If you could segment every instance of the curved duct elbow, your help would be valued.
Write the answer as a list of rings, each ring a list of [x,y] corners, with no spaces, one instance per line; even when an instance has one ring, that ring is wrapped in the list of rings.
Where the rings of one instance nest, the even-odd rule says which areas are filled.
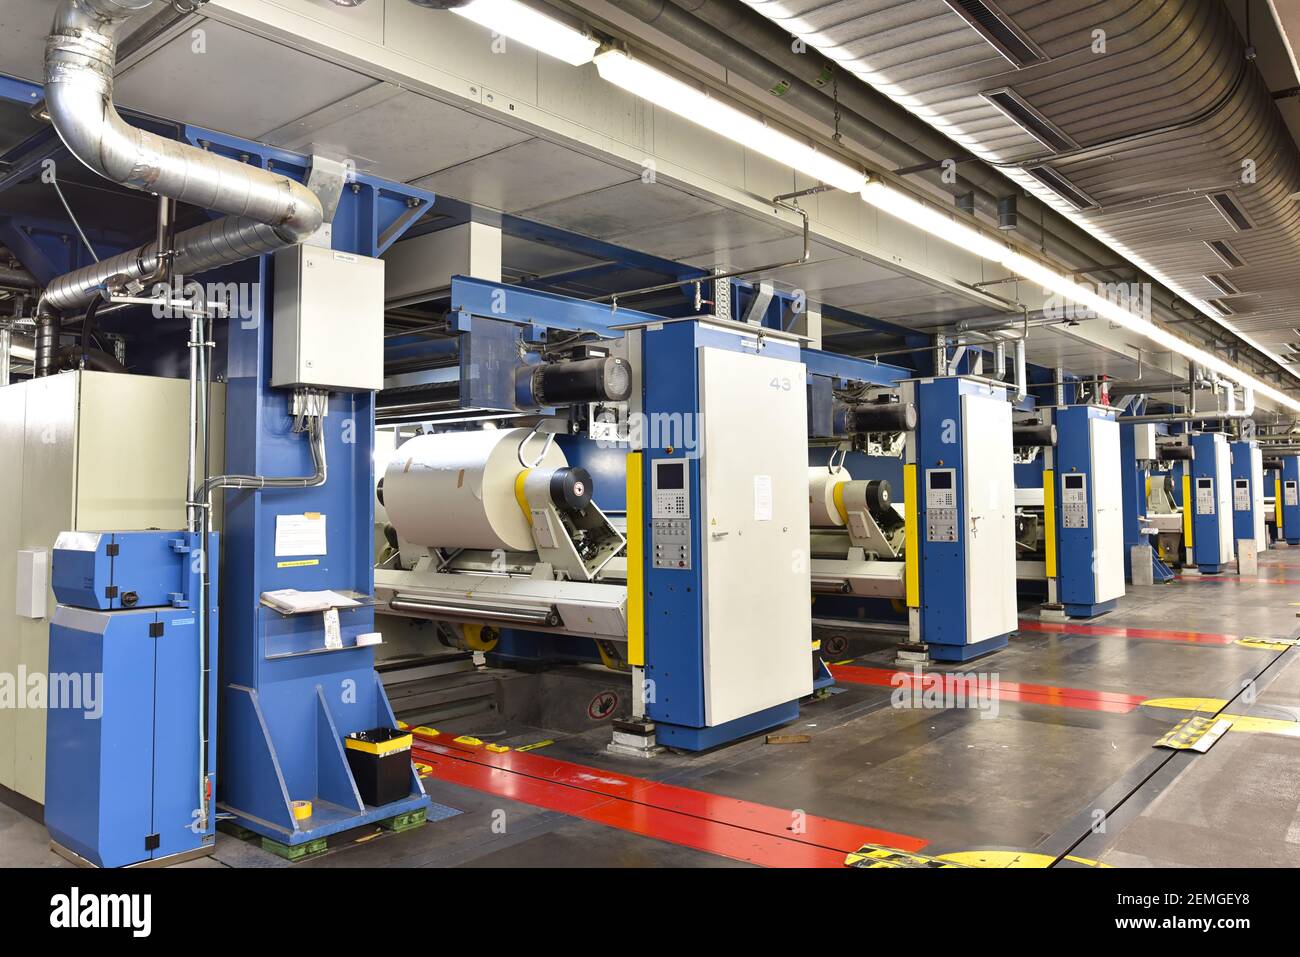
[[[46,46],[45,89],[47,109],[58,135],[72,154],[100,176],[123,185],[201,207],[255,220],[270,227],[286,246],[302,242],[319,229],[325,219],[321,202],[307,187],[287,178],[131,126],[120,116],[113,102],[113,72],[117,49],[116,31],[121,23],[152,4],[152,0],[60,0]]]

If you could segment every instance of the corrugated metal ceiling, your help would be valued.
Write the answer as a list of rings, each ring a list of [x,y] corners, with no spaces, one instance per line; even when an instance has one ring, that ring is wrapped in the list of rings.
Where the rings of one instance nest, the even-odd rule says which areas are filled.
[[[1300,336],[1300,205],[1290,197],[1300,191],[1300,154],[1258,72],[1244,56],[1244,43],[1223,4],[1208,0],[951,0],[745,0],[753,7],[988,161],[1004,165],[1012,178],[1197,303],[1225,296],[1204,276],[1225,273],[1241,294],[1230,298],[1232,327],[1277,353]],[[972,25],[979,18],[1021,32],[1045,57],[1019,67]],[[1023,169],[1041,161],[1097,202],[1097,207],[1077,210]],[[1047,121],[1043,132],[1060,131],[1067,141],[1052,148],[985,95],[1007,89],[1031,111],[1021,119]],[[1225,191],[1248,216],[1249,228],[1234,226],[1209,199]],[[1227,240],[1245,264],[1228,268],[1205,243]]]

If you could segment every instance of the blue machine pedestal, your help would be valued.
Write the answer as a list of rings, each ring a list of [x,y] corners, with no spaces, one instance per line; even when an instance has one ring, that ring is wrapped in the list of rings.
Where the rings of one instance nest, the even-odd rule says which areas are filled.
[[[1084,619],[1097,617],[1113,611],[1117,606],[1119,600],[1113,599],[1108,601],[1091,604],[1080,604],[1064,603],[1064,609],[1067,617]]]
[[[948,661],[961,662],[968,661],[999,650],[1007,646],[1010,634],[990,638],[976,643],[959,645],[930,643],[928,649],[930,658],[934,661]]]
[[[1206,575],[1215,575],[1223,573],[1227,566],[1222,564],[1200,564],[1197,566],[1199,573]]]
[[[675,725],[656,722],[656,739],[658,743],[677,749],[691,751],[702,751],[740,739],[795,720],[799,714],[799,702],[794,700],[713,727],[699,728]]]

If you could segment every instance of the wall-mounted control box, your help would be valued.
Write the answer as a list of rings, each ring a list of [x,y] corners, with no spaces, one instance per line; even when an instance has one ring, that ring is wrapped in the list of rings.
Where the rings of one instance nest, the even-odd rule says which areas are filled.
[[[271,386],[279,388],[308,387],[344,392],[377,391],[383,388],[384,261],[306,244],[277,251],[274,261],[273,346]]]

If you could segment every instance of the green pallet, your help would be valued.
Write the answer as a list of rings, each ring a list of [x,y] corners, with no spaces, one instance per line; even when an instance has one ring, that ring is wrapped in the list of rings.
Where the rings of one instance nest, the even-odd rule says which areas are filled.
[[[394,832],[402,832],[424,825],[427,820],[427,809],[421,807],[420,809],[380,821],[380,826],[386,830]]]
[[[261,847],[265,850],[290,861],[298,861],[324,853],[328,848],[328,842],[326,838],[320,838],[295,845],[286,845],[264,836],[261,839]]]

